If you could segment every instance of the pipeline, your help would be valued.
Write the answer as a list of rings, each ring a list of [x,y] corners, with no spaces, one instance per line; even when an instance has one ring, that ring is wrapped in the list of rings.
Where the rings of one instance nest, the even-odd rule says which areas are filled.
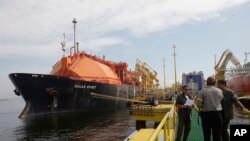
[[[142,104],[148,104],[148,102],[137,100],[129,99],[125,98],[121,98],[113,96],[110,96],[102,94],[95,93],[91,93],[90,95],[96,98],[98,98],[110,100],[125,101],[130,102],[134,102]]]

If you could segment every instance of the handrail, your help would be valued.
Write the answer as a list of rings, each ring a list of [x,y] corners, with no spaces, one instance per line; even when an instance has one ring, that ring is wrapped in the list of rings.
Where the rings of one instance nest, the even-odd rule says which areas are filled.
[[[170,113],[173,113],[174,118],[173,120],[175,123],[175,106],[173,106],[170,111],[169,113],[168,111],[160,123],[157,127],[156,129],[149,139],[149,141],[155,141],[157,138],[163,126],[164,128],[164,140],[167,141],[167,136],[171,135],[170,134],[169,127],[169,123],[166,121],[169,121]]]

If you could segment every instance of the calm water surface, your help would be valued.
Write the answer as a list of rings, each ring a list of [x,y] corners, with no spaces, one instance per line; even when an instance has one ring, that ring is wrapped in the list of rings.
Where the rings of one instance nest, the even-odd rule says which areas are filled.
[[[86,113],[82,112],[63,113],[57,114],[35,116],[22,120],[17,117],[24,107],[24,103],[22,99],[9,99],[7,100],[0,100],[0,140],[4,141],[27,140],[33,140],[37,141],[48,140],[54,141],[59,140],[63,140],[96,141],[119,141],[123,140],[131,133],[135,130],[135,122],[129,115],[128,109],[109,111],[94,111]]]

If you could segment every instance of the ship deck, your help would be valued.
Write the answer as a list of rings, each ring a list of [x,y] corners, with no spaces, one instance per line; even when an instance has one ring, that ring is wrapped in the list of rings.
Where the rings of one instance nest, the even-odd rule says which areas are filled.
[[[199,141],[203,140],[203,135],[202,131],[201,120],[199,116],[197,111],[194,108],[192,111],[192,121],[191,130],[189,134],[188,140],[191,141]],[[135,141],[144,140],[150,140],[151,137],[157,129],[151,128],[144,128],[137,131],[137,130],[130,135],[130,136],[125,139],[125,141],[131,140]],[[177,124],[173,124],[175,125],[174,128],[167,128],[166,131],[168,132],[167,139],[169,141],[173,141],[175,140],[176,130],[178,123]],[[158,141],[163,141],[164,139],[164,129],[161,129],[156,137]],[[139,118],[135,116],[135,118],[139,119]],[[148,118],[146,119],[146,118],[144,119],[149,120]]]
[[[168,141],[174,141],[175,139],[178,123],[178,121],[175,116],[169,116],[173,114],[170,114],[173,108],[175,108],[174,106],[167,114],[165,110],[165,116],[164,117],[156,128],[149,127],[149,128],[145,127],[135,131],[123,141],[128,141],[128,140],[132,141],[151,140],[163,141],[164,139]],[[195,107],[192,111],[192,119],[191,130],[188,137],[188,141],[202,141],[203,139],[203,133],[201,119],[197,110]],[[158,113],[160,111],[164,112],[163,110],[166,109],[170,109],[171,105],[166,105],[162,105],[157,107],[156,108],[151,110],[155,113],[151,115],[148,114],[144,116],[137,115],[133,115],[134,118],[138,120],[152,121],[152,120],[160,122],[159,117],[160,117],[164,116],[162,114]],[[247,115],[250,123],[250,111],[242,113],[242,114]],[[166,122],[168,124],[167,129],[163,126]],[[155,137],[153,139],[152,135],[153,136]],[[156,112],[157,109],[158,112]]]

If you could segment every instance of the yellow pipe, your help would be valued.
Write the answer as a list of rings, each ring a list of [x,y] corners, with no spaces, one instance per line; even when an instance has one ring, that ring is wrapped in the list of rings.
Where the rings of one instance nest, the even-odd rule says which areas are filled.
[[[171,134],[169,132],[168,133],[166,129],[168,128],[166,124],[166,121],[164,124],[164,139],[168,138],[167,137],[167,135]]]

